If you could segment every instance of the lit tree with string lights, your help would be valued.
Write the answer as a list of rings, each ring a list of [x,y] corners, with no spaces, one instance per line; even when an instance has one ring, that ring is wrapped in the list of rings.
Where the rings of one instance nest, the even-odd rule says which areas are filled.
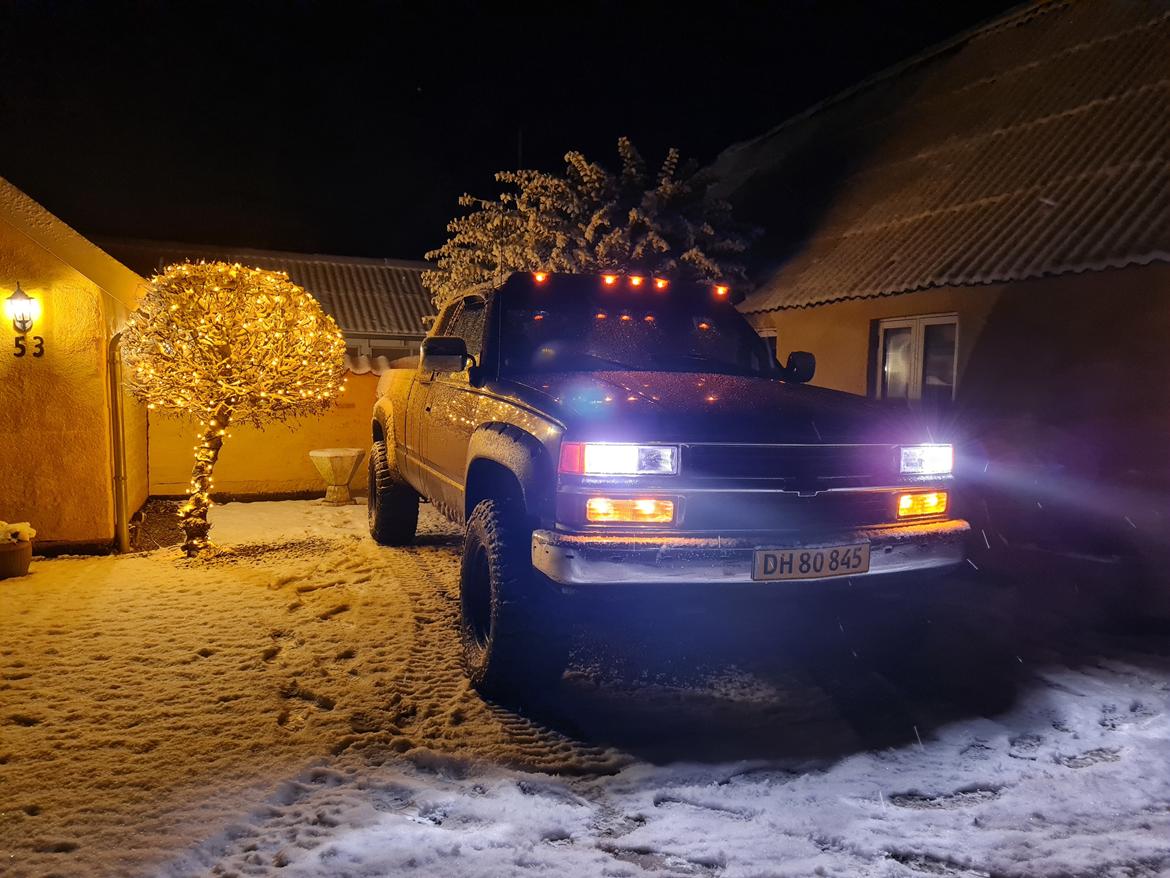
[[[288,274],[221,263],[173,264],[154,277],[124,331],[121,343],[129,390],[151,409],[166,415],[198,419],[200,429],[188,499],[180,506],[179,517],[184,536],[183,551],[191,558],[208,546],[210,495],[213,487],[212,472],[230,427],[241,423],[259,426],[297,416],[324,412],[344,386],[344,340],[336,325],[308,292],[288,279]]]

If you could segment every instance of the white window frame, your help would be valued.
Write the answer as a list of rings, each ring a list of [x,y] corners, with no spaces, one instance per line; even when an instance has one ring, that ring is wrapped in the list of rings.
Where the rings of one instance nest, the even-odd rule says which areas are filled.
[[[958,315],[954,312],[883,319],[878,321],[874,395],[881,400],[884,381],[885,338],[888,330],[909,328],[911,332],[911,378],[906,399],[913,402],[920,401],[922,392],[925,326],[953,324],[955,328],[955,342],[952,366],[952,401],[957,391],[958,381],[957,369],[961,327]]]
[[[774,327],[756,328],[757,335],[764,339],[766,344],[768,339],[775,339],[775,344],[774,358],[779,361],[778,330]]]

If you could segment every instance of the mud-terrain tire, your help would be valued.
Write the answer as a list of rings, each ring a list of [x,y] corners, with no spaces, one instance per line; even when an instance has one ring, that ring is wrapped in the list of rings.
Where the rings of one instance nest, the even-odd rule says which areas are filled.
[[[530,560],[531,527],[526,526],[522,508],[509,508],[519,502],[486,499],[477,504],[467,524],[460,582],[461,604],[460,632],[464,669],[472,685],[485,696],[507,702],[538,699],[541,692],[555,685],[560,680],[568,660],[568,637],[555,612],[555,594],[545,584],[538,582]]]
[[[368,523],[371,536],[378,544],[388,546],[406,545],[413,541],[417,526],[419,503],[419,496],[390,465],[385,442],[375,442],[371,449],[368,467]]]

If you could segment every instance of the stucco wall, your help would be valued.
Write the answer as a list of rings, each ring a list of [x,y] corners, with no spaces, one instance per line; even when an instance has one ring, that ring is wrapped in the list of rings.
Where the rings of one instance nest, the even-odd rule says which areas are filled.
[[[371,441],[371,413],[376,396],[377,376],[350,374],[345,392],[325,415],[269,425],[264,430],[248,427],[232,427],[214,472],[215,493],[240,494],[277,494],[307,492],[324,492],[324,483],[307,455],[311,449],[331,447],[358,447],[368,452]],[[151,413],[149,431],[150,493],[154,495],[184,495],[189,484],[193,458],[194,438],[199,429],[197,422],[164,418]],[[363,464],[354,478],[354,486],[364,488],[366,471]]]
[[[781,359],[791,350],[810,350],[818,356],[814,384],[861,394],[872,390],[876,320],[955,311],[959,316],[959,368],[955,408],[945,415],[968,438],[979,441],[991,454],[1018,456],[1023,453],[1091,474],[1130,468],[1170,482],[1170,384],[1170,264],[1153,264],[997,285],[943,289],[755,315],[755,324],[777,328]]]
[[[1086,556],[1139,558],[1147,571],[1164,571],[1170,533],[1170,347],[1170,264],[1156,263],[999,285],[944,289],[755,316],[758,325],[777,326],[780,352],[809,349],[819,358],[815,383],[856,393],[867,392],[874,367],[874,320],[951,311],[959,313],[959,374],[955,406],[929,414],[959,446],[963,487],[956,508],[974,523],[969,550],[981,568],[1015,575],[1075,547]],[[1118,576],[1133,578],[1130,561],[1112,566]],[[1073,573],[1079,578],[1094,569],[1081,564]],[[1113,583],[1129,589],[1131,580]]]
[[[875,367],[876,322],[881,319],[955,312],[959,317],[957,398],[961,409],[1051,421],[1103,417],[1149,425],[1170,424],[1170,384],[1164,377],[1170,374],[1170,264],[1154,264],[1004,284],[931,290],[749,316],[756,326],[777,329],[780,360],[793,350],[809,350],[818,357],[814,384],[860,394],[871,393]]]
[[[124,435],[126,464],[128,513],[131,517],[145,502],[149,494],[148,449],[148,431],[147,408],[124,391],[123,395],[124,415]]]
[[[868,394],[874,366],[872,344],[877,320],[943,313],[958,313],[960,327],[958,373],[960,385],[970,356],[1003,287],[945,288],[870,299],[854,300],[815,307],[769,312],[748,317],[757,327],[776,329],[779,359],[783,362],[793,350],[811,351],[817,357],[817,370],[812,384],[858,394]]]
[[[114,531],[111,480],[111,444],[107,400],[104,315],[101,289],[10,223],[0,219],[0,298],[6,297],[19,280],[24,290],[42,302],[43,314],[31,333],[45,338],[45,354],[41,358],[13,356],[15,332],[7,320],[0,327],[3,350],[0,354],[0,520],[29,520],[38,531],[38,542],[107,542]]]

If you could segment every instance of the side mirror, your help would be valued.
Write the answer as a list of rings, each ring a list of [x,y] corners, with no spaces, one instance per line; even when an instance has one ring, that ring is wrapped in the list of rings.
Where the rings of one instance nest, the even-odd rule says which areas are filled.
[[[453,336],[433,336],[424,339],[421,346],[420,359],[420,367],[423,371],[448,373],[461,372],[474,362],[467,352],[466,344],[464,338]]]
[[[797,383],[808,383],[815,374],[816,362],[815,354],[805,351],[793,351],[789,355],[785,368],[788,379]]]

